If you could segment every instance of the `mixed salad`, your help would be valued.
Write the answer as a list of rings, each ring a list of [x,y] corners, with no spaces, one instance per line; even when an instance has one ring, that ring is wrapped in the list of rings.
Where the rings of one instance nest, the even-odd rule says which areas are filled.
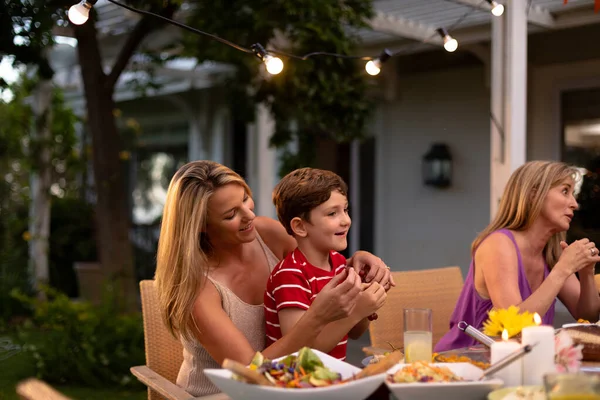
[[[418,361],[404,367],[388,377],[388,380],[392,383],[417,383],[440,382],[452,382],[463,381],[463,378],[455,374],[447,367],[433,365],[427,362],[422,361]]]
[[[257,371],[278,387],[285,388],[309,388],[322,387],[342,383],[342,378],[340,374],[327,368],[320,359],[310,348],[304,347],[299,351],[297,355],[290,355],[278,361],[266,359],[260,352],[257,352],[248,368]],[[245,379],[235,374],[234,379],[241,380]]]

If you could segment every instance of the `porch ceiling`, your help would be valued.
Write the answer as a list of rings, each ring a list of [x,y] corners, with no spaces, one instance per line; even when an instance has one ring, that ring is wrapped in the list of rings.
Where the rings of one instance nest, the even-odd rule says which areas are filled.
[[[485,0],[396,0],[374,0],[376,15],[371,21],[371,29],[358,31],[366,47],[389,45],[393,50],[401,52],[411,52],[418,51],[442,44],[441,39],[435,32],[438,27],[445,27],[462,45],[490,40],[490,27],[493,16],[490,12],[491,8]],[[528,0],[529,9],[528,16],[530,33],[546,30],[555,30],[596,23],[600,23],[600,14],[594,14],[594,0],[571,0],[565,5],[563,0]],[[499,0],[498,3],[506,4],[508,0]]]
[[[370,22],[371,29],[364,29],[357,32],[365,47],[391,46],[393,50],[411,52],[442,44],[441,39],[435,32],[437,28],[444,27],[463,44],[475,43],[489,40],[492,15],[489,4],[484,0],[374,0],[375,16]],[[521,0],[529,3],[529,31],[555,30],[589,24],[600,23],[600,14],[594,14],[594,0],[571,0],[565,5],[563,0]],[[118,36],[128,31],[139,18],[137,14],[112,4],[105,0],[99,0],[94,8],[99,16],[97,24],[98,30],[106,36]],[[184,2],[182,8],[184,14],[189,6]],[[497,0],[498,3],[506,4],[508,0]]]

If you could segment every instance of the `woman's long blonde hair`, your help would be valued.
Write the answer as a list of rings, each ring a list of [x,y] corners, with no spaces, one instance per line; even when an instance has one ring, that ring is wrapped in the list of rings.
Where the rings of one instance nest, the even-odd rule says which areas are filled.
[[[162,316],[170,332],[175,336],[180,335],[189,340],[193,337],[193,328],[192,309],[199,290],[205,282],[210,254],[210,242],[205,233],[207,220],[208,201],[216,189],[232,183],[239,184],[251,195],[251,191],[242,177],[227,167],[213,161],[195,161],[182,166],[175,174],[169,185],[163,214],[157,254],[157,265],[155,277]]]
[[[487,236],[493,232],[504,228],[517,231],[527,230],[539,216],[542,210],[545,199],[550,189],[562,183],[565,179],[572,178],[575,182],[580,174],[576,168],[561,162],[539,161],[533,161],[524,164],[513,172],[506,186],[500,202],[497,214],[493,220],[477,237],[472,243],[471,250],[473,256],[477,248]],[[560,232],[553,235],[544,249],[545,259],[550,268],[555,265],[560,254],[560,241],[565,240],[566,232]]]

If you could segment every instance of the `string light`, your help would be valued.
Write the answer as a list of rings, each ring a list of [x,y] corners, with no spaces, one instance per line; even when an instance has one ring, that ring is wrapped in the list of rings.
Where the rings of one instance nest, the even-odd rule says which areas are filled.
[[[89,13],[91,9],[97,0],[82,0],[81,2],[72,6],[68,11],[68,17],[71,22],[76,25],[81,25],[88,21],[89,17]]]
[[[251,48],[257,57],[263,61],[265,65],[267,72],[273,75],[277,75],[283,70],[284,66],[283,61],[278,57],[274,57],[268,54],[268,53],[261,44],[257,43],[251,46]]]
[[[283,52],[275,49],[266,49],[258,43],[252,45],[250,49],[241,46],[213,34],[207,33],[153,12],[138,9],[119,2],[114,0],[106,0],[109,2],[126,9],[139,14],[152,16],[191,32],[209,37],[243,52],[254,54],[264,63],[267,71],[271,74],[275,75],[281,73],[284,68],[284,64],[281,58],[273,55],[279,55],[293,59],[306,60],[311,57],[318,56],[329,56],[338,58],[366,60],[365,68],[367,73],[374,76],[380,73],[382,65],[390,58],[397,54],[385,49],[379,57],[373,57],[357,56],[326,52],[312,52],[301,56]],[[91,9],[97,2],[97,0],[81,0],[81,2],[72,6],[68,12],[69,19],[73,24],[80,25],[85,23],[89,18],[89,13]],[[449,52],[454,52],[458,47],[458,41],[451,36],[446,29],[442,27],[436,30],[438,34],[442,37],[445,50]],[[503,14],[504,6],[493,0],[481,0],[488,2],[492,7],[492,13],[498,16]],[[452,27],[453,28],[475,9],[462,16]]]
[[[451,36],[445,28],[441,27],[436,30],[443,40],[445,50],[449,52],[453,52],[457,50],[458,46],[458,41]]]
[[[392,57],[392,53],[389,50],[385,49],[379,57],[375,59],[368,61],[365,66],[366,72],[370,75],[374,76],[379,74],[383,63],[385,63],[388,59]]]
[[[491,12],[494,16],[501,16],[504,12],[504,6],[501,4],[500,4],[493,0],[486,0],[490,5],[492,7]]]

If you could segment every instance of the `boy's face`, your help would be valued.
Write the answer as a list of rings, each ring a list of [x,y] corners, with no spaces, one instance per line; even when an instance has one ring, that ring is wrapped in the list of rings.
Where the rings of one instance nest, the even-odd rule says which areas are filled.
[[[329,199],[315,208],[310,213],[310,223],[305,222],[307,237],[314,247],[326,251],[330,250],[341,251],[346,249],[347,245],[347,234],[351,225],[351,219],[348,213],[348,203],[347,198],[338,191],[333,191]]]

